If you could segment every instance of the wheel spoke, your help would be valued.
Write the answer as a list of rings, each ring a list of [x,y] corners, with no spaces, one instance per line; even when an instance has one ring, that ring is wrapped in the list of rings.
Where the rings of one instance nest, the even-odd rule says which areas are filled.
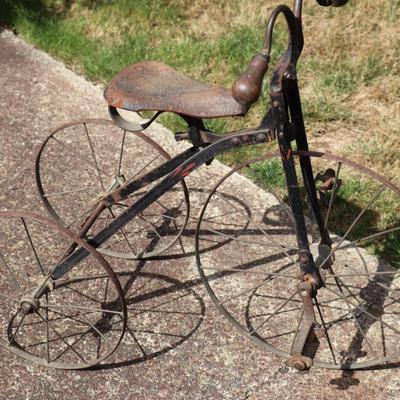
[[[63,342],[73,353],[77,355],[79,359],[81,359],[84,363],[88,363],[87,362],[83,356],[79,353],[77,352],[73,346],[69,344],[65,337],[60,334],[53,326],[49,326],[49,327]],[[37,311],[36,313],[46,324],[46,322],[43,316]]]
[[[303,309],[302,303],[301,306],[293,307],[288,309],[282,310],[279,311],[275,313],[276,315],[285,314],[292,312],[300,311],[300,313]],[[263,317],[269,316],[273,313],[269,312],[262,312],[264,313],[254,314],[250,316],[249,315],[249,319],[253,319]],[[274,298],[276,300],[278,299],[285,300],[286,302],[287,298],[281,299],[283,298],[277,297]],[[292,300],[295,303],[301,303],[300,301]],[[271,298],[273,298],[274,297],[272,295]]]
[[[259,288],[270,282],[272,280],[277,278],[276,274],[269,279],[266,279],[262,282],[261,283],[256,285],[251,288],[240,292],[236,295],[224,300],[224,301],[218,303],[221,305],[226,304],[226,303],[238,298],[245,294],[246,294]],[[287,271],[289,271],[295,268],[297,266],[293,266]]]
[[[232,204],[227,200],[219,193],[216,190],[215,194],[225,202],[231,207],[236,210],[247,219],[247,221],[254,225],[257,229],[267,237],[275,246],[276,247],[281,250],[281,252],[287,256],[293,263],[297,263],[296,262],[287,252],[284,247],[273,238],[261,227],[250,217],[244,213]]]
[[[127,181],[130,182],[131,182],[140,174],[149,166],[154,162],[161,157],[161,154],[159,154],[152,159],[152,160],[147,163],[136,173]]]
[[[18,300],[11,298],[6,298],[5,300],[0,302],[0,306],[4,305],[11,301],[15,301],[16,303],[20,302]],[[4,299],[4,296],[3,297]]]
[[[50,193],[44,194],[43,197],[48,198],[53,197],[57,197],[62,196],[68,194],[78,193],[88,191],[94,191],[97,189],[95,188],[90,186],[86,186],[86,187],[79,188],[72,190],[60,192]]]
[[[96,203],[77,217],[70,221],[66,221],[66,226],[69,227],[73,226],[76,222],[80,220],[85,216],[92,212],[97,206],[98,204]]]
[[[90,138],[90,137],[86,123],[83,123],[84,128],[85,132],[89,145],[94,164],[97,174],[99,182],[104,193],[105,190],[105,186],[102,178],[100,172],[97,159],[95,154],[93,144]]]
[[[369,273],[355,274],[341,274],[343,275],[335,274],[336,279],[337,278],[350,277],[356,277],[365,276],[369,283],[375,284],[381,287],[387,291],[387,292],[400,291],[400,288],[391,288],[378,281],[377,280],[368,278],[368,276],[373,276],[375,277],[380,275],[385,276],[389,274],[385,274],[385,270],[384,272]],[[400,274],[400,270],[395,273],[390,273],[390,277],[396,274]],[[400,303],[398,300],[396,300],[389,296],[389,298],[395,301]],[[333,277],[333,275],[327,275],[327,277]],[[355,289],[360,289],[359,287],[355,287]]]
[[[0,289],[0,322],[2,322],[3,340],[0,335],[0,346],[26,359],[42,365],[57,368],[77,369],[95,365],[104,359],[115,350],[123,335],[126,323],[126,313],[122,289],[116,276],[106,261],[89,245],[79,239],[69,230],[56,223],[32,213],[26,212],[3,211],[1,223],[5,231],[13,236],[2,239],[3,247],[7,249],[7,253],[0,252],[0,265],[4,279]],[[62,261],[78,247],[87,251],[86,257],[79,263],[80,268],[63,271],[61,279],[52,279],[52,271],[58,260]],[[17,257],[21,262],[15,263],[11,256]]]
[[[261,193],[253,199],[249,197],[249,190],[241,192],[233,178],[246,169],[244,164],[225,175],[212,189],[201,211],[196,233],[196,249],[197,265],[207,290],[223,315],[242,333],[249,336],[253,341],[278,354],[291,355],[293,342],[298,341],[304,319],[304,314],[297,295],[292,292],[290,283],[296,282],[297,270],[276,273],[279,280],[266,284],[263,278],[270,279],[264,272],[277,262],[265,259],[264,265],[247,271],[237,266],[248,257],[241,249],[246,247],[257,255],[258,248],[272,254],[268,247],[274,247],[289,258],[296,259],[296,228],[292,226],[293,216],[290,212],[290,202],[283,200],[287,194],[280,182],[272,182],[277,188],[275,196],[278,201],[275,207],[275,201],[263,201]],[[358,251],[358,246],[377,242],[379,251],[386,243],[386,239],[400,232],[400,226],[389,222],[383,225],[393,214],[388,212],[384,222],[378,214],[387,201],[387,206],[393,206],[390,198],[386,198],[389,190],[396,195],[400,194],[400,190],[379,175],[344,158],[315,152],[308,155],[314,157],[319,169],[324,158],[328,168],[335,171],[335,178],[325,196],[326,206],[321,229],[327,231],[333,227],[333,220],[338,216],[335,210],[340,200],[341,206],[347,199],[347,193],[339,190],[347,175],[343,175],[346,166],[371,180],[361,187],[369,189],[357,195],[365,195],[359,208],[347,207],[353,217],[325,255],[320,255],[321,261],[319,267],[326,270],[325,289],[321,288],[323,298],[313,299],[317,320],[320,325],[322,335],[318,350],[311,345],[307,350],[316,351],[313,357],[316,365],[339,369],[345,368],[370,367],[381,362],[383,352],[385,360],[393,359],[399,355],[393,336],[400,334],[400,330],[395,322],[400,313],[400,286],[389,281],[392,277],[400,277],[400,271],[390,271],[383,267],[380,273],[373,272],[376,266],[374,259],[367,251]],[[282,170],[278,153],[270,171],[267,162],[276,156],[268,155],[248,162],[247,166],[259,176],[261,171],[264,178],[274,177]],[[231,241],[230,248],[234,249],[236,257],[231,259],[222,245],[227,240]],[[307,203],[307,192],[303,192],[304,174],[303,181],[299,183],[302,206]],[[205,251],[210,244],[216,242],[214,259]],[[246,225],[245,229],[226,226],[239,221]],[[227,210],[234,213],[225,224],[223,214]],[[292,318],[293,330],[284,328]],[[383,297],[374,304],[371,295]],[[348,339],[351,343],[352,353],[346,346]],[[330,259],[334,262],[332,267],[326,266]],[[360,259],[360,266],[355,259],[356,252]],[[341,359],[342,353],[347,360],[344,364]],[[346,214],[341,217],[346,222]],[[340,338],[342,328],[344,332]]]
[[[54,140],[65,148],[79,159],[89,166],[93,168],[93,167],[96,168],[95,164],[88,158],[81,155],[77,153],[62,141],[59,139],[52,136],[53,141]],[[107,177],[111,177],[103,171],[102,171]],[[63,176],[63,175],[61,172],[60,174]]]
[[[12,301],[19,302],[20,299],[18,298],[11,297],[8,295],[6,295],[2,293],[0,293],[0,298],[2,298],[8,301]],[[24,292],[26,293],[29,291]]]
[[[49,364],[50,360],[50,356],[49,339],[50,339],[49,334],[49,321],[48,323],[49,316],[49,312],[47,308],[45,311],[46,318],[45,316],[46,330],[46,351],[47,361]],[[46,303],[48,303],[48,293],[45,294]]]
[[[132,203],[144,195],[159,180],[158,176],[163,174],[159,166],[171,157],[151,138],[120,129],[109,121],[97,120],[88,120],[65,125],[53,132],[44,143],[37,158],[37,181],[41,187],[40,195],[50,213],[57,216],[75,230],[91,211],[89,211],[99,205],[99,199],[108,191],[112,190],[117,182],[122,184],[118,178],[123,178],[124,185],[137,183],[137,190],[121,199],[120,204],[111,206],[117,216],[122,212],[115,207],[129,208]],[[179,239],[183,229],[179,229],[175,232],[169,229],[165,239],[160,231],[163,243],[154,243],[154,248],[149,249],[145,241],[136,242],[136,237],[128,236],[129,229],[118,231],[124,241],[119,246],[110,240],[107,247],[102,245],[100,253],[130,259],[140,259],[155,255],[169,247]],[[93,224],[85,238],[93,237],[104,228],[103,214]],[[109,146],[105,141],[110,128],[118,133],[117,142]],[[50,168],[51,159],[58,159],[60,164],[56,172]],[[145,224],[137,217],[129,226],[143,227]],[[97,203],[86,212],[85,198]],[[185,182],[181,182],[184,196],[183,204],[188,203]],[[169,216],[162,215],[157,218],[161,221],[173,220],[174,215]],[[138,153],[128,148],[132,140],[137,148],[142,150]],[[187,217],[177,223],[179,228],[187,223]],[[165,205],[171,205],[173,200],[168,196]],[[150,181],[143,179],[148,173],[152,175]],[[156,207],[156,212],[168,214]],[[134,167],[127,173],[129,165]],[[108,179],[113,180],[113,185],[109,184]],[[97,198],[94,197],[97,185]],[[149,221],[156,221],[153,216]],[[76,217],[79,213],[83,217]],[[179,193],[180,199],[183,193]]]
[[[124,130],[123,133],[120,149],[118,164],[116,176],[120,176],[121,172],[121,170],[123,154],[124,147],[126,135],[126,130]]]
[[[35,258],[37,264],[42,275],[45,275],[44,269],[41,262],[39,258],[35,247],[32,240],[31,236],[24,218],[22,217],[21,216],[21,220],[27,236]]]
[[[108,249],[121,243],[127,241],[129,248],[130,246],[129,238],[130,239],[134,237],[139,233],[144,231],[142,230],[143,231],[127,232],[124,229],[122,232],[118,232],[113,236],[117,238],[117,235],[121,235],[123,237],[115,240],[108,240],[110,241],[101,246],[101,249],[104,250]],[[133,254],[137,257],[137,253]]]
[[[67,308],[85,311],[89,311],[91,313],[106,313],[110,314],[123,316],[123,312],[111,310],[106,310],[108,309],[89,307],[79,306],[71,304],[68,301],[68,304],[45,304],[41,305],[42,307],[50,310],[55,309],[69,309]],[[91,325],[90,325],[93,329],[95,327]]]
[[[203,231],[208,231],[217,235],[230,239],[239,243],[254,245],[259,245],[265,247],[272,247],[276,248],[276,245],[267,243],[262,243],[262,242],[239,239],[238,238],[220,231],[215,230],[210,228],[204,228]],[[297,251],[297,249],[287,247],[283,245],[281,246],[287,250],[285,251]]]
[[[374,357],[376,357],[377,356],[375,350],[374,350],[372,345],[366,335],[366,334],[362,328],[360,323],[357,317],[354,313],[350,306],[351,302],[346,300],[345,301],[346,305],[353,319],[357,326],[358,330],[359,331],[370,350]],[[357,301],[357,299],[353,293],[351,292],[347,286],[343,284],[343,285],[353,298]]]
[[[324,231],[326,232],[328,226],[329,220],[330,215],[333,203],[336,197],[338,187],[339,177],[340,172],[342,164],[343,163],[339,162],[336,169],[335,176],[334,186],[331,193],[329,204],[326,216],[324,223]]]
[[[155,225],[144,216],[143,213],[139,213],[141,214],[138,214],[138,217],[146,222],[150,227],[151,231],[153,231],[160,240],[161,241],[164,243],[166,242],[165,238],[160,235],[156,228],[158,227]]]
[[[69,181],[71,184],[76,185],[76,180],[70,177],[64,173],[62,173],[58,171],[52,167],[51,169],[49,168],[45,165],[41,165],[40,168],[42,170],[48,170],[49,172],[49,173],[58,175],[60,177],[64,180],[64,179]],[[55,140],[54,137],[53,139]]]
[[[226,219],[226,217],[237,214],[238,212],[235,210],[231,211],[228,211],[215,215],[208,216],[207,218],[203,218],[203,222],[216,223],[212,221],[220,218],[225,219]]]
[[[2,252],[0,250],[0,259],[7,270],[11,276],[16,285],[21,293],[23,292],[23,290],[16,277],[15,272],[12,267],[8,264],[4,257]]]
[[[9,344],[12,344],[13,340],[14,341],[17,334],[22,325],[23,322],[27,314],[23,314],[14,332],[9,340]]]
[[[90,301],[90,302],[99,303],[101,302],[95,298],[92,297],[88,294],[82,293],[82,291],[68,285],[63,288],[66,289],[67,289],[74,294],[76,294],[84,299],[86,299]]]
[[[357,216],[344,235],[340,240],[339,242],[321,264],[319,268],[323,268],[324,266],[333,254],[339,249],[341,244],[343,243],[365,213],[373,204],[387,187],[384,185],[382,185],[381,189],[377,192],[369,202]]]
[[[76,345],[82,338],[86,336],[89,331],[90,330],[88,330],[81,333],[76,333],[72,335],[69,335],[68,338],[69,338],[80,335],[71,345],[72,347]],[[52,362],[54,362],[61,358],[63,355],[67,353],[70,349],[67,347],[59,354],[57,356],[53,358]]]
[[[148,357],[146,352],[144,348],[140,343],[133,331],[132,331],[128,326],[127,331],[134,341],[135,343],[138,347],[144,358],[146,358]]]
[[[400,274],[400,270],[396,270],[398,271],[381,271],[371,272],[355,273],[351,273],[338,274],[336,273],[332,274],[328,274],[325,276],[331,278],[338,277],[342,278],[345,277],[350,277],[369,276],[386,276],[384,275],[394,276]]]
[[[102,336],[105,341],[106,342],[110,345],[111,344],[107,338],[99,331],[97,327],[93,325],[90,321],[85,315],[86,314],[81,314],[83,319],[85,319],[92,329],[97,332],[100,336]],[[81,309],[84,311],[90,311],[90,307],[83,307],[72,305],[69,301],[64,298],[64,301],[66,301],[71,309]],[[93,312],[104,312],[112,314],[116,314],[123,315],[123,314],[124,313],[111,310],[95,309],[93,309]]]
[[[356,308],[361,312],[363,313],[372,319],[376,321],[380,321],[388,328],[400,335],[400,331],[395,328],[390,324],[384,321],[380,318],[376,317],[367,311],[357,304],[352,303],[351,301],[347,299],[342,295],[336,292],[328,287],[325,287],[327,290],[340,297],[343,301]]]
[[[41,346],[46,345],[46,341],[43,340],[43,341],[36,342],[25,346],[26,349],[33,349],[33,348]],[[69,339],[73,337],[75,337],[81,334],[81,332],[76,333],[70,334],[63,336],[65,339]],[[60,339],[57,335],[57,337],[50,339],[49,338],[49,343],[54,344],[60,341]],[[65,349],[66,351],[63,351],[63,354],[67,351],[69,351],[69,349],[67,346]],[[40,321],[40,322],[36,324],[43,324],[43,321]],[[52,362],[56,361],[53,358]],[[88,331],[85,332],[85,333],[86,334]],[[26,326],[27,324],[23,325]],[[56,357],[59,358],[59,357],[60,356]]]
[[[165,310],[161,310],[149,308],[150,309],[140,308],[134,308],[136,309],[134,310],[139,312],[137,314],[133,314],[133,316],[136,316],[143,313],[154,313],[163,314],[182,315],[196,315],[200,316],[203,314],[196,312],[183,311]]]
[[[275,316],[279,314],[277,313],[282,310],[288,303],[292,301],[292,299],[296,296],[297,292],[297,289],[296,291],[292,293],[289,297],[290,298],[285,299],[285,301],[280,304],[278,308],[276,308],[274,312],[265,320],[255,328],[253,328],[249,330],[251,334],[255,333],[261,328]]]
[[[276,273],[261,272],[244,270],[239,268],[226,268],[206,267],[202,267],[203,270],[211,270],[219,272],[229,272],[242,273],[246,273],[252,275],[259,275],[271,277],[271,276],[282,277],[290,278],[294,279],[298,279],[298,277],[294,275],[291,275]]]
[[[348,310],[357,326],[358,329],[367,345],[371,351],[371,352],[376,358],[376,353],[371,344],[360,324],[357,317],[354,313],[350,306],[348,301],[344,300],[348,309]],[[358,302],[357,298],[347,285],[340,279],[335,276],[335,280],[336,284],[340,291],[342,296],[344,295],[343,291],[342,287],[343,287],[347,290],[351,297],[352,297]],[[331,272],[333,273],[332,269],[330,268]],[[343,296],[342,299],[344,299]]]
[[[322,324],[325,334],[333,361],[336,366],[337,364],[337,363],[333,348],[332,344],[328,331],[323,315],[322,311],[319,304],[317,297],[314,298],[318,313],[321,320]]]
[[[134,249],[132,245],[129,241],[128,239],[128,235],[125,232],[124,228],[121,228],[120,230],[122,235],[123,235],[124,240],[127,244],[131,251],[134,255],[136,258],[137,256],[137,254]],[[114,219],[116,218],[115,215],[111,209],[109,207],[109,212],[112,218]],[[115,246],[115,242],[113,242],[114,244]]]
[[[340,247],[340,250],[342,250],[355,246],[360,243],[369,241],[369,240],[378,238],[378,237],[391,234],[395,232],[400,231],[400,226],[398,227],[392,228],[369,235],[351,242],[350,243]]]

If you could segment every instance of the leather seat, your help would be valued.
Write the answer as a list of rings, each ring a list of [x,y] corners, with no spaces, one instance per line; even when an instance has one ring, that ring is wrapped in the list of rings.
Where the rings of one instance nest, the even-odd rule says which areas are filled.
[[[209,118],[245,115],[249,107],[239,104],[232,96],[231,91],[224,88],[207,84],[185,76],[165,64],[155,61],[145,61],[132,65],[115,76],[105,90],[104,96],[110,106],[131,111],[168,111],[183,115],[201,118]]]

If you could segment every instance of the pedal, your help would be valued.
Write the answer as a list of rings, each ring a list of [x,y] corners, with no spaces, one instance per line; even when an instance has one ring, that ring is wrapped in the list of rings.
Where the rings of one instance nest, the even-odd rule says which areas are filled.
[[[323,174],[317,173],[315,177],[315,182],[322,182],[318,189],[319,197],[321,202],[324,206],[328,207],[328,203],[325,198],[326,192],[333,190],[337,191],[340,188],[342,181],[341,179],[336,179],[336,173],[332,168],[328,168]]]
[[[176,142],[178,142],[189,139],[190,137],[189,138],[189,133],[185,132],[177,132],[179,133],[175,133],[174,137]]]
[[[330,198],[334,198],[341,185],[342,181],[341,179],[337,179],[335,171],[331,168],[328,168],[323,174],[317,173],[314,179],[316,183],[321,182],[322,184],[318,187],[317,192],[317,196],[318,200],[324,219],[326,219],[331,201],[326,197],[327,191],[332,191]]]
[[[288,367],[293,368],[300,372],[308,371],[313,365],[313,362],[312,358],[304,356],[300,354],[297,354],[290,357],[290,358],[285,361],[285,363]]]
[[[318,173],[315,177],[315,182],[322,182],[322,184],[319,190],[325,192],[333,189],[335,180],[335,172],[333,169],[329,168],[322,174]]]

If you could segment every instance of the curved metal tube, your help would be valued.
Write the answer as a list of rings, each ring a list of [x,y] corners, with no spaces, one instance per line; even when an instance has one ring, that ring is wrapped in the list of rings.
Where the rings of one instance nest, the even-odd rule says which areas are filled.
[[[140,132],[146,129],[156,120],[159,115],[163,113],[163,111],[157,111],[150,119],[145,122],[141,123],[133,121],[126,120],[125,118],[121,116],[116,107],[112,106],[108,106],[109,114],[111,118],[115,125],[124,130],[132,132]]]
[[[293,11],[294,14],[296,18],[300,18],[301,20],[302,10],[303,0],[294,0]]]
[[[348,0],[316,0],[319,5],[325,7],[330,6],[337,7],[341,7],[348,3]],[[294,7],[293,5],[294,14],[297,18],[301,18],[301,16],[303,0],[294,0]]]
[[[272,74],[271,85],[271,91],[277,91],[281,90],[282,82],[285,73],[294,74],[297,61],[301,53],[303,46],[303,35],[301,25],[301,19],[296,17],[290,8],[285,5],[279,5],[272,13],[268,23],[267,32],[266,30],[263,52],[270,55],[272,44],[273,31],[277,19],[280,14],[283,14],[287,24],[289,36],[288,39],[288,43],[286,51],[281,58],[277,66]],[[302,0],[297,0],[299,9],[301,9],[301,4]]]
[[[289,31],[289,38],[288,49],[297,46],[293,46],[293,43],[296,42],[295,34],[297,29],[296,28],[297,22],[296,24],[296,19],[292,11],[288,6],[284,5],[278,5],[272,12],[268,24],[265,36],[264,45],[263,51],[264,49],[267,54],[270,54],[272,45],[272,41],[273,31],[276,21],[278,17],[282,12],[286,20]]]

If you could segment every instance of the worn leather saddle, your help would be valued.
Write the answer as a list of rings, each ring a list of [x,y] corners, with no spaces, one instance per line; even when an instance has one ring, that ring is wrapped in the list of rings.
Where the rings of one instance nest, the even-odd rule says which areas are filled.
[[[245,115],[248,109],[248,105],[239,103],[232,95],[232,91],[221,87],[207,84],[183,75],[165,64],[155,61],[144,61],[132,65],[115,76],[104,91],[104,96],[110,107],[133,111],[166,111],[197,118],[212,118]]]

